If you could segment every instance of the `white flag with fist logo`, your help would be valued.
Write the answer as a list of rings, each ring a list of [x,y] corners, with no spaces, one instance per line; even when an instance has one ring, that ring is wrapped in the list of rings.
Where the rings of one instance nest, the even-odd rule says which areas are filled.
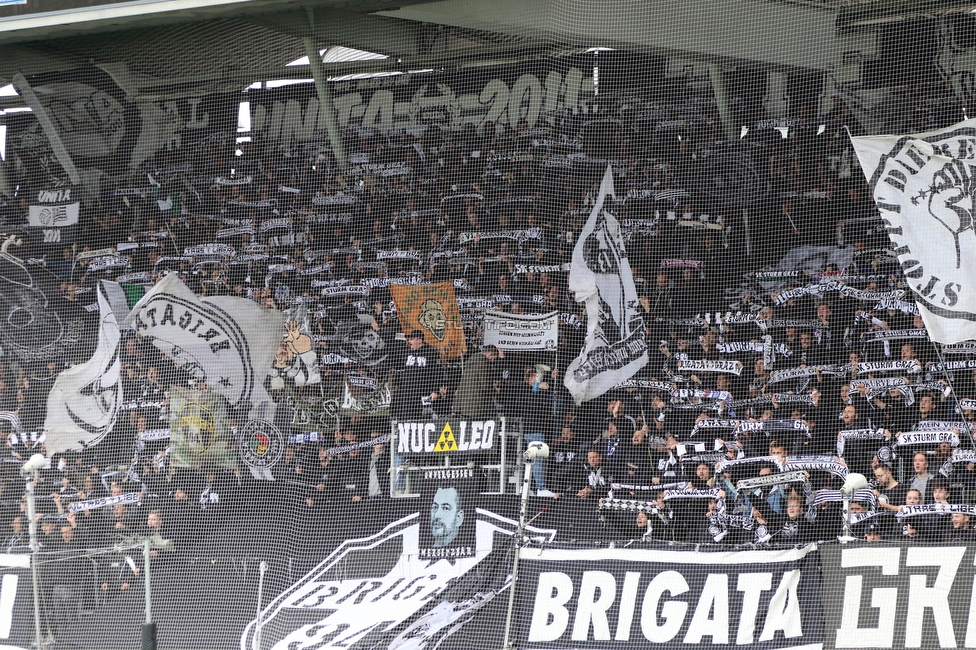
[[[851,139],[897,257],[915,298],[920,314],[932,340],[949,344],[976,338],[976,230],[974,226],[974,195],[976,191],[976,120],[968,120],[947,128],[918,134],[857,137]]]

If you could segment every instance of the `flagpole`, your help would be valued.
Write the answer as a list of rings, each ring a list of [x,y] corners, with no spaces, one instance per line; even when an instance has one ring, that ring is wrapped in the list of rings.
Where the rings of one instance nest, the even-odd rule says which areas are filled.
[[[942,353],[939,343],[931,339],[929,339],[935,351],[941,365],[944,374],[952,397],[955,402],[957,409],[959,404],[959,399],[953,385],[951,372],[947,369],[945,359]],[[969,441],[971,448],[974,444],[973,432],[967,428],[969,435]]]
[[[521,491],[519,523],[515,534],[514,555],[511,573],[510,591],[506,617],[502,650],[514,650],[511,644],[512,616],[514,611],[515,593],[518,577],[518,571],[521,548],[525,545],[525,532],[527,525],[527,509],[529,494],[529,486],[531,479],[532,461],[536,459],[546,459],[549,455],[549,446],[543,442],[531,442],[523,453],[524,471]]]

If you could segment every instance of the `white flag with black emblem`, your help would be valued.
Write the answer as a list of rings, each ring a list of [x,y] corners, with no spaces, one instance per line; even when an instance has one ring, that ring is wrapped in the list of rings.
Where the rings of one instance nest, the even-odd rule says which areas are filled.
[[[644,324],[639,312],[638,298],[618,221],[605,204],[608,197],[615,197],[612,170],[609,166],[601,183],[599,197],[590,214],[573,251],[568,286],[578,302],[586,303],[587,330],[583,351],[567,368],[564,383],[578,404],[598,397],[636,374],[648,361]]]
[[[284,332],[285,314],[280,311],[265,309],[255,302],[245,298],[219,296],[199,299],[175,274],[170,274],[142,297],[125,320],[125,324],[144,337],[151,337],[153,345],[193,377],[206,383],[210,390],[225,397],[234,411],[240,409],[254,418],[273,419],[275,406],[263,385]]]
[[[100,320],[96,350],[89,360],[65,370],[59,374],[48,396],[45,424],[46,438],[46,451],[48,456],[68,450],[80,450],[98,443],[111,431],[115,423],[119,406],[122,401],[122,384],[120,380],[121,361],[119,355],[121,333],[114,313],[102,289],[98,287],[97,292]]]
[[[851,138],[855,150],[908,283],[913,292],[920,314],[932,340],[949,344],[976,338],[976,231],[974,225],[974,197],[976,193],[976,120],[968,120],[947,128],[918,134],[859,137]]]

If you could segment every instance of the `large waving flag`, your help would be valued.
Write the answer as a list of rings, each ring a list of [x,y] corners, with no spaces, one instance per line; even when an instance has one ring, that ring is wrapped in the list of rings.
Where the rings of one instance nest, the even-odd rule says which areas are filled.
[[[976,233],[974,197],[976,192],[976,120],[968,120],[947,128],[918,134],[853,137],[852,142],[889,236],[930,336],[935,341],[950,344],[976,338]]]
[[[283,335],[286,316],[284,312],[266,309],[250,299],[231,297],[198,298],[175,274],[170,274],[143,296],[126,319],[125,324],[143,336],[152,338],[153,345],[182,368],[198,379],[205,382],[210,390],[227,398],[231,408],[245,410],[253,417],[269,420],[273,417],[274,405],[263,384]]]
[[[569,365],[563,382],[578,404],[600,396],[613,387],[634,376],[648,362],[645,327],[638,308],[638,298],[618,221],[605,206],[607,196],[614,196],[612,168],[608,167],[601,184],[599,196],[574,248],[568,284],[577,301],[585,303],[587,318],[587,333],[582,353]]]
[[[100,285],[97,298],[99,307],[100,321],[96,350],[88,361],[65,370],[59,374],[48,397],[45,423],[47,455],[51,455],[68,450],[79,450],[98,443],[113,429],[122,397],[122,383],[120,379],[121,363],[119,353],[121,334],[115,315]]]

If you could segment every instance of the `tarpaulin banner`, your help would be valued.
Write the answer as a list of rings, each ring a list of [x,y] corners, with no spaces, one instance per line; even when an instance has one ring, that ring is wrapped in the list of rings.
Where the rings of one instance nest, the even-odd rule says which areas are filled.
[[[497,443],[503,429],[497,420],[476,421],[472,420],[451,419],[446,421],[432,422],[397,422],[395,430],[398,455],[429,455],[433,457],[449,453],[463,453],[487,451],[500,447]]]
[[[731,645],[778,649],[819,647],[822,637],[821,598],[818,554],[813,544],[799,549],[696,552],[639,548],[609,549],[522,549],[516,595],[515,627],[521,649],[598,648],[602,649],[664,647],[676,649]]]
[[[403,74],[392,77],[329,82],[339,127],[360,127],[382,131],[414,127],[460,128],[465,124],[482,125],[490,121],[502,128],[512,129],[522,119],[531,127],[548,124],[546,115],[552,111],[576,109],[592,92],[592,76],[585,73],[587,61],[582,58],[567,57],[537,65],[522,61],[517,65],[489,67],[482,73]],[[250,105],[252,133],[265,142],[286,142],[306,140],[325,132],[326,111],[321,108],[312,83],[272,89],[247,89],[246,98]],[[364,172],[395,174],[397,168],[360,165]],[[547,138],[539,138],[544,146]]]
[[[557,346],[558,330],[558,312],[552,312],[545,314],[519,315],[488,311],[484,317],[484,345],[491,344],[502,350],[508,351],[527,350],[555,350]]]
[[[5,648],[27,647],[33,638],[34,632],[33,623],[31,577],[30,568],[30,555],[23,553],[2,553],[0,557],[0,647]],[[43,577],[51,574],[51,569],[42,567],[40,572]]]
[[[509,582],[511,538],[518,522],[455,500],[456,493],[446,488],[431,494],[438,504],[458,506],[453,515],[472,553],[456,554],[428,551],[451,550],[455,545],[441,547],[430,544],[435,532],[447,531],[442,518],[432,514],[434,500],[421,500],[421,511],[393,523],[372,537],[346,540],[330,556],[275,597],[246,628],[240,638],[240,650],[291,648],[295,650],[355,648],[469,650],[476,647],[497,648],[502,646],[501,625]],[[528,526],[525,532],[551,542],[556,531]],[[444,486],[458,479],[427,475],[424,482]],[[352,575],[345,567],[354,565],[363,568]]]

